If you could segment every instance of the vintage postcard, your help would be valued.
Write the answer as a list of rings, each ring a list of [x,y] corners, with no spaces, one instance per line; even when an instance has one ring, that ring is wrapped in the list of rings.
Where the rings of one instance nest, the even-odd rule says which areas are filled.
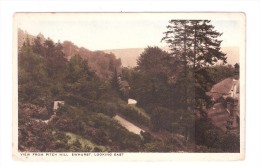
[[[13,28],[13,135],[13,159],[27,161],[165,161],[188,160],[243,160],[245,156],[245,18],[245,13],[15,13]]]

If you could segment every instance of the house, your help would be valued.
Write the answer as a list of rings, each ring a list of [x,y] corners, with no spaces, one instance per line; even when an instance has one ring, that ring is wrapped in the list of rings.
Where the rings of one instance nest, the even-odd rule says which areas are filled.
[[[211,92],[207,92],[206,94],[211,97],[213,101],[215,101],[222,97],[227,98],[227,97],[231,97],[235,99],[239,99],[239,80],[234,79],[230,77],[229,77],[214,85],[210,91]]]
[[[207,114],[208,116],[216,126],[220,128],[224,131],[231,130],[235,131],[239,131],[240,112],[239,103],[240,86],[239,79],[235,79],[231,77],[225,79],[214,85],[210,91],[211,92],[207,92],[207,95],[209,95],[215,103],[212,108],[208,109]]]

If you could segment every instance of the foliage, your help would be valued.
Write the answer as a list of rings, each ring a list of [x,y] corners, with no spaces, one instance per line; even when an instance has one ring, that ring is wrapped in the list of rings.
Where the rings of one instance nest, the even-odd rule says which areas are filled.
[[[126,150],[129,151],[137,151],[141,145],[141,140],[139,136],[129,132],[124,128],[120,126],[117,122],[113,120],[109,117],[101,113],[92,112],[86,109],[82,109],[65,105],[62,112],[63,112],[59,117],[54,124],[59,130],[67,132],[71,132],[81,136],[82,137],[89,140],[97,145],[101,145],[109,147],[109,149],[116,151]]]
[[[118,79],[119,75],[117,71],[117,69],[115,69],[113,75],[111,79],[111,86],[116,93],[117,91],[118,95],[120,92],[120,88],[119,77]]]
[[[18,60],[18,95],[19,101],[24,102],[29,102],[35,104],[42,105],[46,105],[50,98],[51,93],[49,89],[50,83],[49,85],[49,81],[48,74],[46,64],[47,63],[45,59],[36,54],[32,51],[31,47],[27,46],[25,46],[19,51]]]
[[[239,63],[234,66],[214,65],[218,62],[226,60],[225,54],[220,51],[221,42],[217,38],[222,35],[215,30],[208,20],[171,20],[163,39],[170,47],[171,53],[164,51],[158,47],[147,47],[138,59],[136,68],[126,68],[120,69],[121,61],[112,54],[108,54],[101,51],[93,52],[83,48],[79,48],[70,42],[56,43],[49,39],[44,40],[40,37],[35,38],[34,42],[27,41],[19,50],[18,61],[18,85],[19,109],[18,113],[19,135],[19,151],[59,151],[64,152],[103,151],[150,152],[192,151],[186,148],[196,145],[195,152],[239,152],[239,135],[232,133],[225,133],[214,126],[206,116],[195,120],[194,113],[195,108],[203,105],[210,106],[211,102],[205,92],[209,91],[214,84],[228,77],[239,75]],[[147,132],[142,132],[140,136],[130,132],[112,118],[117,114],[144,128]],[[55,117],[48,123],[42,120],[49,118],[53,114],[52,103],[56,100],[65,100],[65,105],[60,107]],[[130,84],[129,94],[125,95],[120,92],[122,80],[126,81]],[[121,98],[129,97],[138,100],[137,105],[128,105],[126,101]]]
[[[166,32],[164,32],[165,36],[161,39],[169,44],[173,55],[177,57],[188,65],[192,65],[194,70],[203,67],[217,63],[220,60],[226,63],[226,59],[225,54],[220,51],[220,46],[222,41],[217,39],[223,34],[218,32],[214,28],[214,26],[210,24],[211,20],[170,20]]]
[[[224,133],[224,132],[213,125],[209,119],[205,118],[200,118],[202,119],[197,119],[195,124],[195,140],[197,145],[203,145],[210,148],[217,149],[214,151],[234,152],[239,152],[240,150],[240,142],[239,135],[236,134],[231,132]]]
[[[179,68],[180,70],[180,64],[176,63],[174,59],[170,57],[170,55],[166,52],[157,47],[147,47],[144,51],[140,56],[137,63],[138,65],[136,69],[123,69],[122,73],[124,78],[129,82],[131,88],[130,91],[130,97],[134,98],[138,101],[138,105],[144,107],[148,106],[150,104],[154,104],[171,106],[176,103],[173,97],[173,93],[176,80],[180,73]]]
[[[173,144],[172,146],[170,143],[170,145],[166,143],[162,143],[159,141],[153,141],[155,142],[145,144],[145,152],[168,152],[172,151],[176,149]]]
[[[82,58],[86,60],[88,60],[88,65],[89,65],[91,69],[95,71],[97,76],[103,81],[111,78],[114,72],[114,68],[119,69],[121,65],[121,59],[117,59],[114,54],[110,53],[106,53],[102,51],[91,51],[85,48],[76,46],[76,45],[69,41],[64,41],[62,44],[64,48],[63,51],[66,57],[69,59],[75,55],[79,55]]]
[[[98,151],[105,152],[109,150],[107,148],[103,146],[99,146],[93,143],[87,139],[86,139],[81,136],[68,132],[66,132],[65,135],[68,136],[68,144],[73,147],[70,149],[75,152],[100,152]],[[72,148],[74,147],[76,146],[76,148]],[[72,146],[73,145],[75,146]]]
[[[151,121],[152,129],[156,131],[161,130],[166,130],[172,133],[178,133],[185,136],[186,138],[187,139],[191,139],[186,137],[193,137],[193,129],[195,125],[194,116],[191,112],[186,111],[182,110],[171,110],[166,108],[160,107],[157,106],[152,109],[151,116]]]
[[[184,104],[188,106],[188,105],[199,106],[209,104],[209,100],[206,95],[208,88],[207,84],[211,81],[207,75],[207,72],[205,72],[205,68],[213,65],[221,61],[226,64],[226,55],[220,51],[222,41],[217,39],[223,34],[217,32],[214,28],[214,26],[210,24],[211,20],[170,20],[165,33],[164,31],[165,36],[161,39],[169,45],[172,54],[176,59],[184,64],[183,71],[184,69],[184,78],[183,83],[185,88],[183,89],[184,93]],[[191,78],[189,75],[190,71],[192,73]],[[193,83],[193,86],[188,85],[189,83]]]
[[[62,133],[58,131],[53,130],[53,128],[45,123],[43,122],[38,122],[34,120],[29,120],[19,128],[18,135],[18,149],[21,151],[41,152],[45,152],[56,151],[56,152],[63,151],[67,151],[68,149],[67,142],[68,140],[66,136]]]
[[[80,56],[76,55],[76,56],[72,57],[68,65],[68,70],[65,77],[66,82],[64,86],[66,90],[65,95],[65,102],[72,103],[76,105],[87,105],[89,102],[89,100],[95,100],[97,97],[97,90],[100,85],[99,79],[98,78],[93,71],[90,70],[88,66],[87,61],[82,59]]]
[[[216,65],[205,69],[205,70],[207,73],[209,78],[207,79],[209,82],[210,86],[211,86],[225,79],[225,78],[232,77],[234,76],[236,72],[235,71],[235,67],[234,67],[231,65]]]

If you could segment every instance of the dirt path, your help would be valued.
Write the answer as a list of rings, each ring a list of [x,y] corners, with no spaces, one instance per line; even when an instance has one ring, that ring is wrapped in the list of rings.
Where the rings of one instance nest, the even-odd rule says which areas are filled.
[[[115,119],[117,121],[124,127],[129,131],[134,133],[140,135],[140,132],[143,131],[144,131],[144,130],[138,127],[132,123],[118,115],[117,115],[114,117],[112,118]]]

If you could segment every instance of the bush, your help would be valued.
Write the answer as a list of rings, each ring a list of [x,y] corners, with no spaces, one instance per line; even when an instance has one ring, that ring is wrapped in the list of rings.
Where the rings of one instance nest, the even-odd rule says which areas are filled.
[[[220,132],[222,131],[220,131],[216,129],[210,129],[212,130],[207,130],[205,133],[205,145],[209,147],[216,148],[221,148],[222,144],[221,134],[224,134]]]
[[[228,133],[224,135],[223,138],[222,145],[222,149],[226,152],[232,152],[239,153],[240,151],[240,138],[238,134],[232,133]]]

